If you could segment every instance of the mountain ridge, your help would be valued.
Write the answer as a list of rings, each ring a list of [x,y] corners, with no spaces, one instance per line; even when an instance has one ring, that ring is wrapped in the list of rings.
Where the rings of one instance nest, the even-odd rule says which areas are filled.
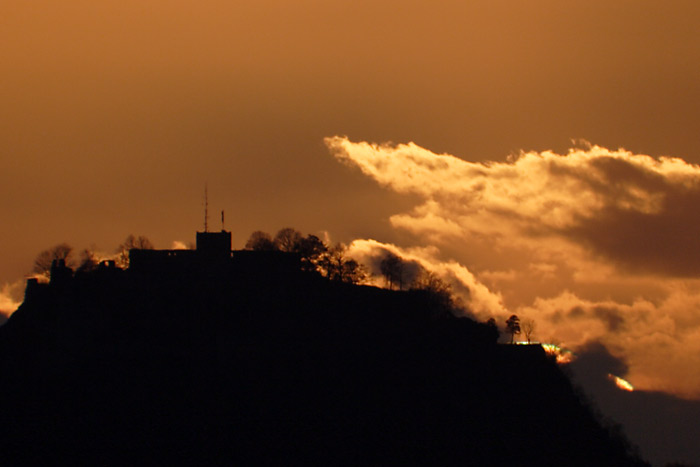
[[[576,393],[567,377],[539,346],[498,345],[496,328],[456,315],[429,291],[395,291],[330,281],[314,273],[293,268],[293,256],[248,253],[246,261],[229,263],[162,274],[139,268],[121,269],[106,263],[92,272],[56,274],[50,284],[30,283],[24,303],[0,330],[0,393],[4,426],[0,432],[1,452],[17,466],[35,463],[160,464],[167,461],[189,464],[305,464],[500,465],[644,465],[624,437],[604,427]]]

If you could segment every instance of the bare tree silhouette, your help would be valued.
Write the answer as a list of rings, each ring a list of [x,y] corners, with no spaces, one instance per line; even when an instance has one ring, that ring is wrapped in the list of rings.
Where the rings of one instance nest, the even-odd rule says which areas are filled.
[[[51,267],[54,260],[64,260],[67,266],[71,267],[71,259],[73,248],[66,243],[62,243],[43,251],[38,254],[34,261],[34,265],[33,270],[35,273],[42,274],[46,276],[50,274]]]
[[[384,277],[389,289],[393,289],[394,285],[398,285],[400,290],[403,288],[403,260],[398,256],[388,251],[386,255],[380,264],[380,269]]]
[[[367,273],[364,267],[352,259],[345,256],[346,252],[346,246],[339,243],[328,249],[319,257],[318,264],[322,274],[331,280],[356,284],[364,282],[367,277]]]
[[[144,249],[149,250],[154,249],[154,246],[148,238],[144,236],[135,237],[133,234],[129,234],[123,243],[118,246],[116,250],[117,256],[117,264],[122,267],[129,267],[129,250],[134,249]]]
[[[531,343],[531,339],[534,333],[536,326],[536,322],[532,319],[527,319],[522,322],[522,330],[525,335],[526,339],[529,345]]]
[[[421,268],[421,269],[417,277],[412,283],[410,288],[413,290],[423,290],[428,292],[440,303],[444,306],[450,308],[454,305],[451,286],[446,282],[437,276],[434,272]]]
[[[92,271],[96,269],[99,262],[99,260],[93,249],[87,248],[82,250],[80,254],[80,263],[76,271],[83,272],[88,272]]]
[[[277,249],[284,252],[293,252],[296,250],[299,243],[303,238],[302,234],[298,231],[290,227],[286,227],[278,231],[274,239],[274,243]]]

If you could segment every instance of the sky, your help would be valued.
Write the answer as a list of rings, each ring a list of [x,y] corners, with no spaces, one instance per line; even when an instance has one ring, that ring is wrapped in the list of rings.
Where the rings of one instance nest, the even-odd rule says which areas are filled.
[[[624,376],[635,388],[686,400],[700,400],[700,224],[695,213],[700,195],[700,31],[696,26],[700,5],[695,1],[607,0],[458,1],[364,0],[111,1],[39,0],[4,4],[0,16],[0,212],[4,232],[0,246],[0,309],[8,313],[20,303],[25,280],[37,252],[59,243],[111,253],[128,234],[147,235],[159,249],[193,241],[195,231],[203,228],[203,187],[208,186],[210,212],[224,211],[237,249],[255,229],[273,232],[288,226],[348,244],[354,255],[371,263],[383,251],[393,251],[433,269],[448,280],[478,318],[515,314],[536,321],[535,337],[579,350],[601,345],[627,369]],[[219,229],[218,214],[209,223]]]

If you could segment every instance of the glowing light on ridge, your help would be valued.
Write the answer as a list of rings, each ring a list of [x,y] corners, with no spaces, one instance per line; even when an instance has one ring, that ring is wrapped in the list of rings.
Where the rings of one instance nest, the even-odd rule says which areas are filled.
[[[616,386],[622,390],[631,392],[634,391],[634,387],[627,381],[617,376],[612,374],[608,374],[608,378],[614,382],[615,382]]]
[[[540,345],[548,355],[552,355],[556,357],[556,362],[560,364],[566,364],[571,363],[575,359],[576,355],[572,352],[566,349],[564,349],[554,344],[535,342],[534,341],[529,343],[525,341],[516,342],[517,345]]]

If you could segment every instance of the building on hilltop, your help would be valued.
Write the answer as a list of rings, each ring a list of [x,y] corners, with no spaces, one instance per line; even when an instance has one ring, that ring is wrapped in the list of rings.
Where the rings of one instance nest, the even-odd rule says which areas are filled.
[[[231,232],[223,230],[219,232],[196,232],[196,250],[162,250],[130,249],[129,254],[129,270],[136,272],[177,272],[187,269],[216,268],[229,264],[233,256],[231,248]]]
[[[196,232],[196,251],[203,255],[210,257],[231,257],[232,243],[231,233],[222,229],[220,232]]]
[[[45,294],[50,290],[58,292],[68,289],[77,282],[84,284],[95,280],[110,282],[120,277],[131,277],[150,282],[156,278],[203,278],[208,280],[216,276],[224,278],[232,274],[245,276],[252,280],[267,279],[271,277],[293,277],[301,271],[301,260],[299,254],[276,251],[231,250],[232,233],[222,229],[220,232],[196,232],[196,249],[164,250],[134,249],[129,250],[129,267],[125,270],[116,266],[114,261],[102,261],[94,271],[75,273],[63,260],[57,260],[52,264],[49,283],[41,283],[35,278],[28,278],[25,293],[25,300]]]
[[[129,270],[136,273],[173,274],[191,273],[200,274],[231,272],[243,272],[255,276],[265,274],[280,274],[295,273],[301,271],[301,261],[298,254],[278,251],[231,250],[231,232],[222,230],[218,232],[211,232],[205,231],[196,233],[196,248],[192,250],[151,250],[133,249],[129,251]]]

